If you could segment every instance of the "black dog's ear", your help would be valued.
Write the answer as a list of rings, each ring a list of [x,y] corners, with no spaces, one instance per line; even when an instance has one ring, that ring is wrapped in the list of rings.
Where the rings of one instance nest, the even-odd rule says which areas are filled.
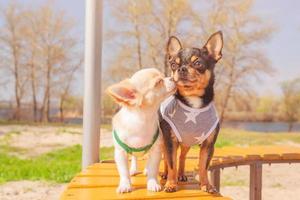
[[[222,55],[223,41],[223,36],[221,31],[219,31],[211,35],[207,42],[204,46],[204,48],[206,48],[210,57],[211,57],[217,62],[220,58],[221,60]]]
[[[169,56],[174,56],[181,50],[182,46],[178,38],[174,36],[171,36],[168,41],[167,46],[167,52]]]

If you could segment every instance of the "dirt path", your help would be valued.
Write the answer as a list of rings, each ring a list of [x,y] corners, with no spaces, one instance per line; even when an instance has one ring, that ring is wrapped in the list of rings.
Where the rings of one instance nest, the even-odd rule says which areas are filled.
[[[3,124],[0,128],[0,143],[8,145],[15,149],[14,155],[25,158],[28,157],[33,157],[52,151],[56,149],[67,147],[79,144],[82,144],[82,128],[67,127],[45,126],[14,125],[9,125],[3,126]],[[113,145],[112,140],[112,136],[110,132],[105,129],[101,129],[101,147],[108,147]]]
[[[263,165],[262,192],[262,200],[295,200],[300,199],[300,164],[274,164],[270,166],[268,165]],[[228,168],[224,169],[221,173],[221,185],[227,185],[221,188],[221,193],[225,196],[229,196],[236,200],[245,200],[249,199],[249,167],[244,166],[237,169],[233,168]]]
[[[66,184],[52,184],[47,182],[35,181],[19,181],[17,182],[10,182],[3,185],[0,185],[0,199],[3,200],[58,200],[61,194],[66,186]]]

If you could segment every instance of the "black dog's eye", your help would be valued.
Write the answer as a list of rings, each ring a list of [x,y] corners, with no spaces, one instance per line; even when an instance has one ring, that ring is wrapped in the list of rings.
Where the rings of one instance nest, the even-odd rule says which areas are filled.
[[[198,67],[202,67],[203,65],[199,60],[197,61],[195,61],[194,64],[195,65]]]
[[[171,68],[172,70],[176,70],[178,68],[178,64],[174,63],[171,63]]]

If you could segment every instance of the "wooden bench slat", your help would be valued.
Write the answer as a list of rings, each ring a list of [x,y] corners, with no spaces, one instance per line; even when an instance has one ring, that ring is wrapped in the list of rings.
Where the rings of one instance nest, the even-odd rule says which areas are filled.
[[[144,199],[186,199],[190,200],[194,199],[209,200],[230,200],[230,198],[223,197],[209,194],[205,192],[201,191],[197,185],[180,185],[178,191],[174,193],[166,193],[162,191],[160,192],[151,192],[147,191],[144,187],[133,187],[133,191],[131,193],[121,194],[116,194],[116,188],[112,187],[90,188],[73,188],[69,189],[63,193],[61,199],[66,200],[82,200],[103,199],[103,200],[107,199],[114,200],[121,199],[125,200]]]
[[[300,160],[300,153],[284,153],[283,155],[282,153],[282,158],[285,160],[291,160],[295,159]]]

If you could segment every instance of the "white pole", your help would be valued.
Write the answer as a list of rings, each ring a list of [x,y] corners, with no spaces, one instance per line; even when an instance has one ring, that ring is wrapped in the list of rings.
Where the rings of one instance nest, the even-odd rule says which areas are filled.
[[[85,59],[84,82],[84,102],[83,125],[83,139],[82,162],[82,168],[85,168],[91,164],[95,163],[99,161],[99,154],[100,132],[100,121],[101,89],[101,62],[102,40],[102,0],[86,0],[85,27]]]

